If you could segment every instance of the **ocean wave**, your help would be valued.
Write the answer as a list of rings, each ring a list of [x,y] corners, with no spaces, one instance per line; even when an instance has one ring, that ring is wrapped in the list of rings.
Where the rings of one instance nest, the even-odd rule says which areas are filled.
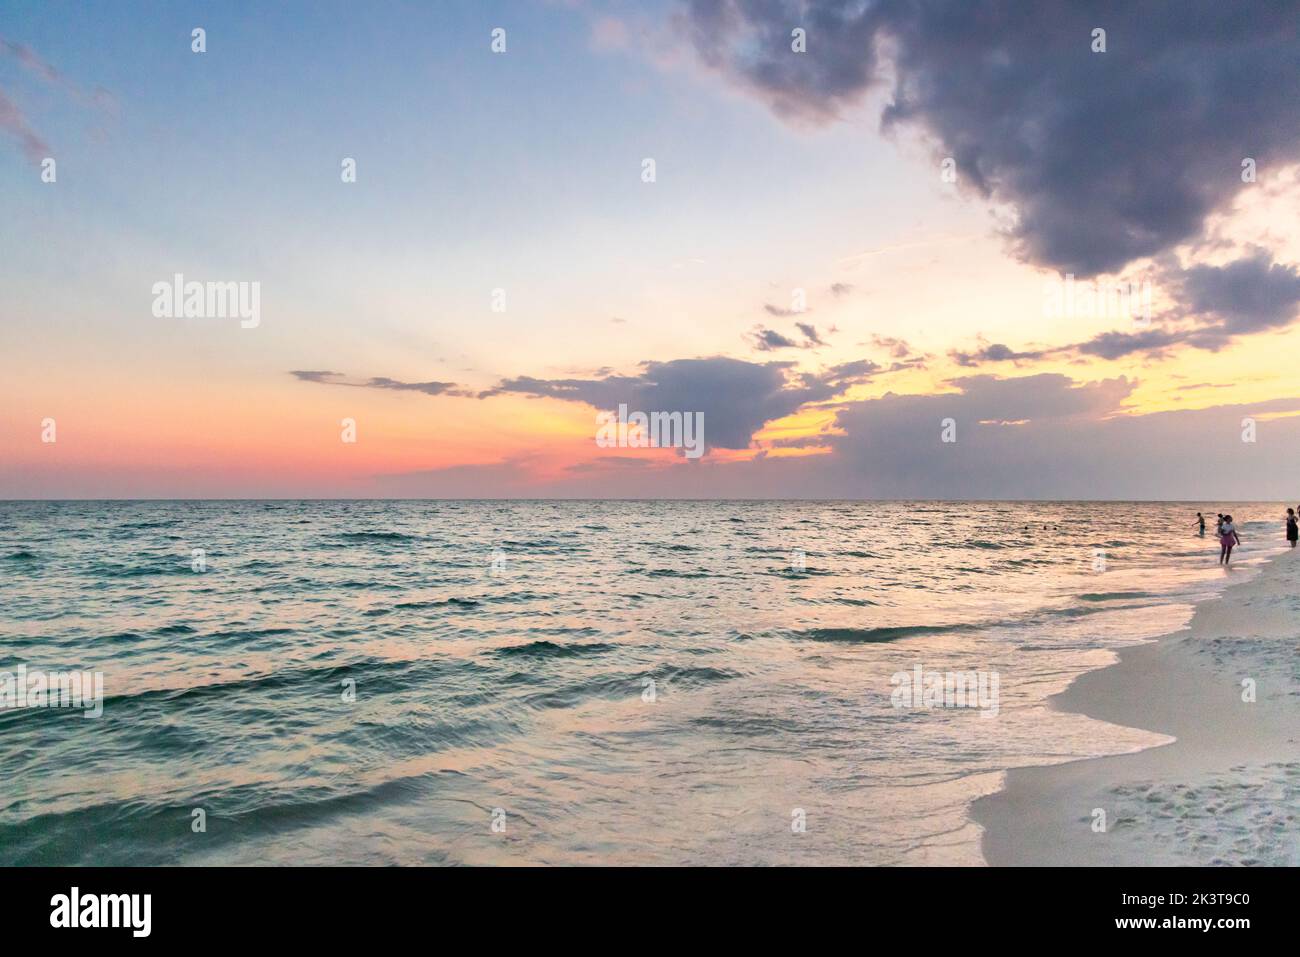
[[[179,520],[175,519],[163,519],[161,520],[151,520],[129,523],[124,523],[117,526],[117,529],[142,529],[165,528],[176,526]]]
[[[296,629],[287,627],[268,627],[264,628],[256,628],[221,630],[202,636],[206,639],[220,641],[243,641],[296,633]]]
[[[305,692],[315,695],[324,692],[334,696],[341,689],[343,679],[355,680],[358,695],[374,696],[406,690],[414,683],[464,676],[478,676],[486,673],[484,667],[471,661],[438,658],[407,660],[364,659],[344,664],[326,664],[288,668],[179,687],[146,689],[139,691],[105,695],[103,702],[105,710],[127,707],[157,706],[166,709],[208,699],[237,698],[244,704],[247,696],[270,692]],[[17,709],[10,714],[19,715],[38,712],[52,713],[52,709]]]
[[[646,686],[645,679],[654,679],[657,693],[665,693],[675,689],[688,690],[738,678],[740,673],[726,669],[703,667],[663,667],[647,669],[644,673],[626,674],[608,674],[569,684],[562,688],[530,695],[525,700],[531,707],[547,709],[561,709],[574,707],[596,698],[610,700],[640,698]]]
[[[1088,593],[1077,595],[1079,601],[1094,602],[1100,602],[1124,599],[1153,598],[1158,596],[1146,591],[1119,591],[1115,592]]]
[[[644,574],[649,577],[660,578],[696,579],[722,577],[715,573],[705,571],[664,568],[652,568],[650,569],[634,569],[634,573]]]
[[[876,643],[893,641],[920,635],[956,633],[973,630],[976,626],[965,625],[935,626],[926,625],[906,626],[890,626],[870,628],[835,627],[826,627],[792,631],[790,634],[797,639],[826,642]]]
[[[508,658],[568,658],[605,653],[616,647],[610,644],[593,642],[562,645],[546,640],[540,640],[523,644],[498,648],[491,653],[497,656]]]
[[[435,771],[386,779],[372,786],[347,788],[316,783],[289,787],[266,784],[243,784],[186,795],[176,794],[172,800],[140,799],[93,804],[64,811],[36,815],[11,824],[0,825],[0,866],[129,864],[143,866],[174,864],[195,852],[318,825],[341,815],[371,812],[377,807],[421,795],[440,775]],[[195,836],[189,826],[193,808],[210,808],[221,826]]]
[[[98,643],[111,644],[131,643],[142,640],[144,636],[137,632],[129,631],[124,631],[104,635],[94,636],[91,640]]]
[[[333,588],[355,590],[382,591],[403,590],[404,586],[375,580],[347,580],[335,582],[323,582],[318,578],[299,577],[293,580],[292,584],[318,590],[323,585]],[[278,582],[263,588],[253,589],[256,591],[281,589],[285,583]]]
[[[775,735],[791,735],[809,731],[807,724],[791,717],[771,715],[753,716],[729,715],[722,716],[708,716],[691,718],[690,725],[729,735],[749,737],[769,737]]]
[[[503,548],[521,550],[536,550],[546,553],[553,553],[546,551],[552,549],[567,550],[571,547],[569,543],[553,539],[522,540],[506,540],[500,543]]]
[[[672,666],[658,670],[651,675],[658,681],[671,687],[680,685],[688,687],[694,687],[732,680],[741,676],[739,672],[722,668],[687,666]]]
[[[122,565],[110,563],[101,563],[87,573],[106,578],[132,578],[154,576],[196,575],[188,557],[179,556],[174,559],[156,561],[140,565]]]
[[[237,568],[242,571],[264,569],[282,570],[284,565],[280,562],[258,558],[238,565]]]
[[[480,597],[485,602],[510,604],[552,600],[555,596],[549,593],[541,593],[524,590],[526,591],[505,592],[498,594],[486,594]]]
[[[479,607],[480,603],[477,599],[454,597],[441,599],[401,602],[394,604],[393,608],[400,610],[425,610],[448,607],[469,608]]]
[[[547,710],[572,708],[594,698],[615,699],[622,698],[633,699],[642,693],[641,675],[618,675],[600,677],[569,684],[561,688],[534,693],[525,697],[524,702],[530,707]]]

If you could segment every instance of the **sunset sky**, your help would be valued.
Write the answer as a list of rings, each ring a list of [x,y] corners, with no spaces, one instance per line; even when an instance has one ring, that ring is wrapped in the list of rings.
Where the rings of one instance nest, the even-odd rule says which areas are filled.
[[[273,497],[832,497],[1300,499],[1300,12],[1295,4],[1144,3],[1016,5],[972,18],[966,2],[559,2],[72,4],[7,0],[0,20],[0,498]],[[634,409],[703,412],[708,454],[597,447],[595,415],[622,402]],[[260,283],[261,319],[155,317],[153,285],[179,273],[187,280]],[[1148,283],[1151,321],[1124,315],[1053,314],[1046,295],[1069,272],[1080,283]],[[355,419],[357,442],[341,441],[342,419]],[[206,53],[191,51],[195,27],[206,30]],[[356,160],[356,183],[341,180],[344,158]],[[505,30],[506,52],[492,52],[493,29]],[[792,51],[792,30],[805,30],[806,52]],[[940,441],[948,417],[958,440]]]

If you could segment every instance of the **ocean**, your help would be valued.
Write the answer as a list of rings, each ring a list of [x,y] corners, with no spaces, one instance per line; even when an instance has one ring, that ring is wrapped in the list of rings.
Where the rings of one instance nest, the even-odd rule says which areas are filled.
[[[0,864],[980,864],[979,829],[967,816],[971,800],[998,788],[1004,769],[1148,747],[1160,737],[1047,709],[1044,700],[1079,674],[1113,661],[1111,650],[1183,627],[1194,602],[1213,597],[1282,547],[1282,504],[1153,503],[485,501],[0,502],[0,675],[87,671],[103,675],[102,715],[68,707],[0,707]],[[1218,567],[1213,515],[1233,511],[1244,541],[1229,572]],[[953,675],[968,676],[980,692],[953,696]],[[939,698],[908,697],[939,674]],[[1211,516],[1205,539],[1192,528],[1197,510]]]

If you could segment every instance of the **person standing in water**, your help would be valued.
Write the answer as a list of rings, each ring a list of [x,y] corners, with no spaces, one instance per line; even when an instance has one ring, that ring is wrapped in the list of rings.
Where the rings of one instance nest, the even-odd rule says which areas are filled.
[[[1199,529],[1199,535],[1203,537],[1205,535],[1206,523],[1202,513],[1197,513]]]
[[[1232,515],[1225,515],[1220,530],[1221,553],[1220,564],[1229,565],[1231,552],[1235,545],[1240,544],[1240,539],[1232,519]]]
[[[1286,537],[1291,548],[1297,547],[1297,539],[1300,538],[1300,527],[1298,527],[1296,513],[1294,509],[1288,508],[1286,520]]]

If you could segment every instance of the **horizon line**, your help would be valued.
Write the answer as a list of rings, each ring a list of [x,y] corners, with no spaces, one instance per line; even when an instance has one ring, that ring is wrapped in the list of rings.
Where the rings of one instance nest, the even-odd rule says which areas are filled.
[[[772,503],[948,503],[1053,504],[1167,504],[1190,505],[1211,501],[1229,504],[1262,504],[1287,503],[1285,499],[1164,499],[1124,498],[1068,499],[1038,498],[872,498],[815,497],[805,498],[783,497],[713,497],[705,498],[671,497],[397,497],[380,496],[359,497],[187,497],[89,498],[22,498],[0,499],[0,504],[39,503],[140,503],[247,502],[254,503],[277,502],[542,502],[615,502],[722,503],[749,502]]]

